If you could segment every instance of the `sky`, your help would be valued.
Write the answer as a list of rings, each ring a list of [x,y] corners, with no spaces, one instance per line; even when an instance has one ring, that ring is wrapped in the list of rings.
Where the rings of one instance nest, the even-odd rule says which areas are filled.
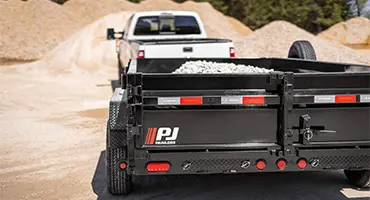
[[[370,11],[370,0],[367,0],[366,4],[365,5],[364,12],[366,12]]]

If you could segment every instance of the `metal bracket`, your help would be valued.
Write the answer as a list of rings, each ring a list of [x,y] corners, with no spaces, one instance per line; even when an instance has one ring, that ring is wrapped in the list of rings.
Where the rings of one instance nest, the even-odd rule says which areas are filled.
[[[312,130],[310,129],[309,120],[311,120],[311,117],[307,114],[300,116],[299,121],[299,137],[300,143],[305,144],[309,144],[310,140],[312,139],[314,134]]]
[[[284,76],[284,72],[276,71],[272,71],[274,72],[270,72],[269,75],[268,79],[267,80],[267,84],[271,84],[270,85],[274,84],[278,84],[282,83],[279,81],[282,80]]]
[[[138,73],[139,74],[127,74],[127,82],[126,84],[127,88],[128,102],[129,104],[133,104],[142,103],[143,99],[142,94],[142,74]]]
[[[280,92],[282,82],[281,82],[284,76],[284,72],[276,71],[272,71],[274,72],[270,72],[269,75],[266,80],[266,88],[265,88],[267,92],[275,93]]]
[[[128,137],[130,137],[130,138],[136,135],[142,135],[143,131],[143,129],[142,125],[132,126],[130,125],[128,133]]]
[[[132,104],[128,105],[129,116],[128,117],[128,124],[132,125],[133,126],[137,126],[142,125],[142,118],[143,114],[142,113],[143,111],[142,104],[140,103],[136,104]]]

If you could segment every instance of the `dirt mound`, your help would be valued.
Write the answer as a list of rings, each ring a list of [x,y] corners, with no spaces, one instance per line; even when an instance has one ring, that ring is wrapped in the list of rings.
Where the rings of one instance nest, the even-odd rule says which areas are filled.
[[[241,35],[235,30],[234,26],[230,23],[225,15],[213,8],[213,7],[210,3],[206,2],[198,3],[191,1],[186,1],[186,2],[182,4],[182,8],[186,10],[189,10],[197,12],[200,16],[203,21],[204,24],[209,37],[216,37],[230,39],[236,39],[241,38]]]
[[[227,18],[230,24],[232,24],[237,32],[242,36],[246,36],[253,32],[251,29],[238,20],[232,17],[228,16],[227,17]]]
[[[322,38],[336,41],[343,44],[369,44],[370,46],[370,19],[362,17],[357,17],[349,20],[345,22],[341,22],[318,34],[318,36]]]
[[[41,58],[55,47],[74,33],[80,28],[93,22],[109,14],[125,11],[171,10],[188,10],[198,12],[204,23],[209,37],[218,37],[223,38],[236,39],[241,37],[240,31],[244,34],[248,32],[249,28],[235,22],[230,23],[226,16],[216,10],[208,3],[198,3],[190,1],[183,3],[176,3],[170,0],[147,0],[143,1],[139,4],[132,3],[126,0],[107,0],[103,1],[97,0],[70,0],[62,6],[47,0],[30,0],[26,1],[1,1],[0,8],[1,13],[0,18],[0,47],[0,63],[16,61],[36,60]],[[235,30],[235,26],[240,27]]]
[[[106,32],[107,28],[114,28],[117,30],[123,30],[126,22],[133,12],[122,12],[108,15],[88,25],[57,46],[54,50],[47,54],[42,61],[48,63],[49,70],[58,74],[63,73],[75,72],[75,70],[80,70],[97,73],[110,73],[109,69],[116,70],[116,66],[117,62],[115,48],[115,41],[110,41],[106,40]],[[116,74],[115,72],[110,74]],[[99,70],[103,69],[103,71]]]
[[[41,58],[46,53],[53,49],[56,45],[66,39],[71,33],[79,28],[79,15],[63,8],[59,5],[48,0],[29,0],[25,2],[21,1],[10,1],[2,4],[0,22],[0,44],[2,48],[0,48],[0,58],[7,60],[32,60]]]
[[[90,23],[102,17],[112,13],[115,13],[123,11],[134,10],[138,7],[138,4],[133,3],[126,0],[103,0],[105,1],[97,0],[69,0],[62,6],[65,8],[75,13],[77,13],[81,15],[85,23]]]
[[[58,74],[71,72],[76,73],[75,69],[96,73],[115,74],[117,73],[103,72],[105,70],[116,70],[116,64],[115,41],[106,41],[106,28],[113,27],[119,30],[123,29],[128,18],[134,12],[130,11],[126,11],[113,14],[105,15],[106,13],[110,13],[114,10],[123,10],[127,9],[131,10],[135,7],[137,11],[158,10],[192,10],[198,12],[204,21],[209,37],[233,38],[241,38],[240,34],[233,28],[233,25],[229,24],[224,15],[217,11],[208,3],[200,3],[188,2],[181,4],[168,0],[148,0],[144,1],[140,4],[135,4],[121,0],[110,0],[111,3],[107,2],[79,0],[71,0],[65,4],[66,8],[73,10],[86,17],[87,21],[94,19],[102,14],[104,16],[88,25],[84,28],[73,35],[70,38],[59,45],[52,51],[45,56],[44,62],[48,63],[49,69],[54,73]],[[98,8],[99,4],[103,7]],[[92,11],[100,10],[96,12]]]
[[[183,10],[194,11],[198,13],[203,21],[207,32],[209,37],[215,37],[228,38],[230,39],[242,36],[235,29],[233,25],[229,23],[225,15],[213,8],[212,5],[207,2],[199,2],[187,1],[183,3],[177,3],[171,0],[147,0],[143,1],[138,4],[132,3],[125,0],[110,0],[106,1],[92,0],[70,0],[63,6],[74,12],[81,14],[87,20],[91,22],[106,15],[114,12],[125,11],[140,11],[163,10]]]
[[[345,46],[339,44],[335,42],[316,37],[308,32],[288,22],[282,21],[274,21],[256,30],[244,39],[240,41],[235,42],[240,52],[239,56],[246,57],[279,57],[286,58],[291,44],[296,40],[307,40],[311,42],[315,48],[318,60],[338,62],[370,64],[370,59],[357,53],[357,52]]]

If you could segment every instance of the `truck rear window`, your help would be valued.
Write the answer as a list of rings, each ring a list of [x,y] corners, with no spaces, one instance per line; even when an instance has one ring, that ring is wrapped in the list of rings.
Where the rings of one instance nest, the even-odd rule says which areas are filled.
[[[144,17],[140,17],[137,22],[134,31],[134,35],[158,35],[189,34],[200,34],[200,29],[196,19],[192,16],[167,16],[163,17],[155,16],[148,16]]]

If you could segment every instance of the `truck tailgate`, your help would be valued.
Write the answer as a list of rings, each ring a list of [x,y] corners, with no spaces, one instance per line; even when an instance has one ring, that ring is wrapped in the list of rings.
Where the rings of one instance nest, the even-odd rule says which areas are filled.
[[[143,45],[142,47],[145,52],[145,58],[158,58],[162,57],[171,58],[230,58],[230,47],[233,46],[231,42],[223,42],[221,43],[215,42],[213,43],[195,43],[165,44]]]

